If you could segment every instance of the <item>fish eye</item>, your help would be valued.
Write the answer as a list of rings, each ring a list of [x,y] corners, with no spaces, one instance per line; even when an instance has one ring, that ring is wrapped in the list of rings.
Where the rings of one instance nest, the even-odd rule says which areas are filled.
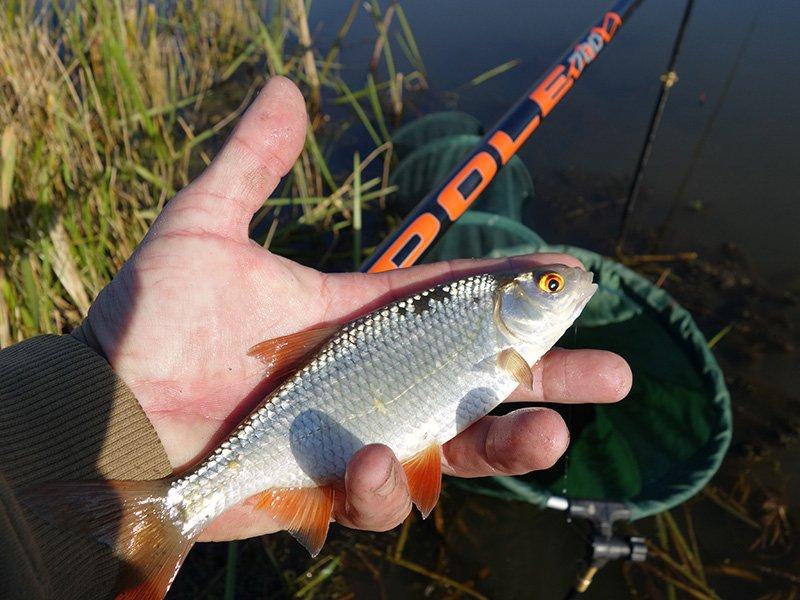
[[[563,277],[559,274],[555,272],[547,272],[539,275],[537,283],[539,288],[543,291],[550,293],[556,293],[561,291],[564,287],[565,282]]]

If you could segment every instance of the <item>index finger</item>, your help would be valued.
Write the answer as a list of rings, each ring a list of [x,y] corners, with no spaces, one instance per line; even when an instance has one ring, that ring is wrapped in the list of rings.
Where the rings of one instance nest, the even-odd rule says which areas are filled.
[[[354,273],[325,274],[324,285],[325,293],[337,301],[329,306],[326,315],[326,321],[338,321],[344,319],[352,319],[354,315],[360,315],[400,298],[436,285],[442,282],[487,272],[499,272],[555,264],[561,264],[585,269],[582,264],[576,257],[559,253],[535,253],[506,258],[492,259],[460,259],[415,266],[376,274]],[[317,273],[308,269],[308,273]]]
[[[586,349],[570,350],[559,348],[552,348],[531,368],[533,388],[518,387],[506,401],[511,402],[597,403],[607,403],[616,402],[626,397],[632,386],[632,371],[625,359],[615,353],[603,350]]]
[[[561,264],[586,270],[580,260],[573,256],[561,253],[535,253],[495,259],[458,259],[423,265],[370,275],[373,278],[383,278],[386,284],[391,290],[403,295],[420,285],[433,285],[441,281],[452,279],[457,279],[479,273],[521,270],[546,265]]]

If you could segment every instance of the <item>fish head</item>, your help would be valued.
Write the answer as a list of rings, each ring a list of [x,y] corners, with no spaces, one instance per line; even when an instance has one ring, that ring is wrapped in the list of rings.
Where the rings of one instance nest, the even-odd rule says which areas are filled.
[[[538,267],[533,270],[509,274],[498,288],[495,299],[494,318],[499,330],[512,342],[520,342],[549,348],[573,323],[597,289],[592,273],[579,268],[557,264]]]

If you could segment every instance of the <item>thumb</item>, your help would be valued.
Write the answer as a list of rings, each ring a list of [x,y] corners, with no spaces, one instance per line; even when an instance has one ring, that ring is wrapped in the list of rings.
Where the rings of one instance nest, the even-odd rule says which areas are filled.
[[[241,118],[230,137],[213,161],[202,174],[168,203],[157,223],[157,229],[206,231],[232,237],[247,238],[249,221],[276,186],[282,177],[288,173],[303,148],[307,124],[305,105],[302,95],[294,83],[284,77],[272,77]]]

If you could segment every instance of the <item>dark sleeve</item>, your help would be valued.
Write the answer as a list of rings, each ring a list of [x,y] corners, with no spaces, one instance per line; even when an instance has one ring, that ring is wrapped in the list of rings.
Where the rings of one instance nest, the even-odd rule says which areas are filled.
[[[72,337],[48,335],[30,339],[0,351],[0,598],[101,598],[109,595],[119,567],[106,546],[77,533],[58,529],[28,512],[18,503],[15,492],[25,486],[47,481],[91,479],[137,480],[163,478],[171,473],[169,461],[151,424],[133,395],[102,357]]]

